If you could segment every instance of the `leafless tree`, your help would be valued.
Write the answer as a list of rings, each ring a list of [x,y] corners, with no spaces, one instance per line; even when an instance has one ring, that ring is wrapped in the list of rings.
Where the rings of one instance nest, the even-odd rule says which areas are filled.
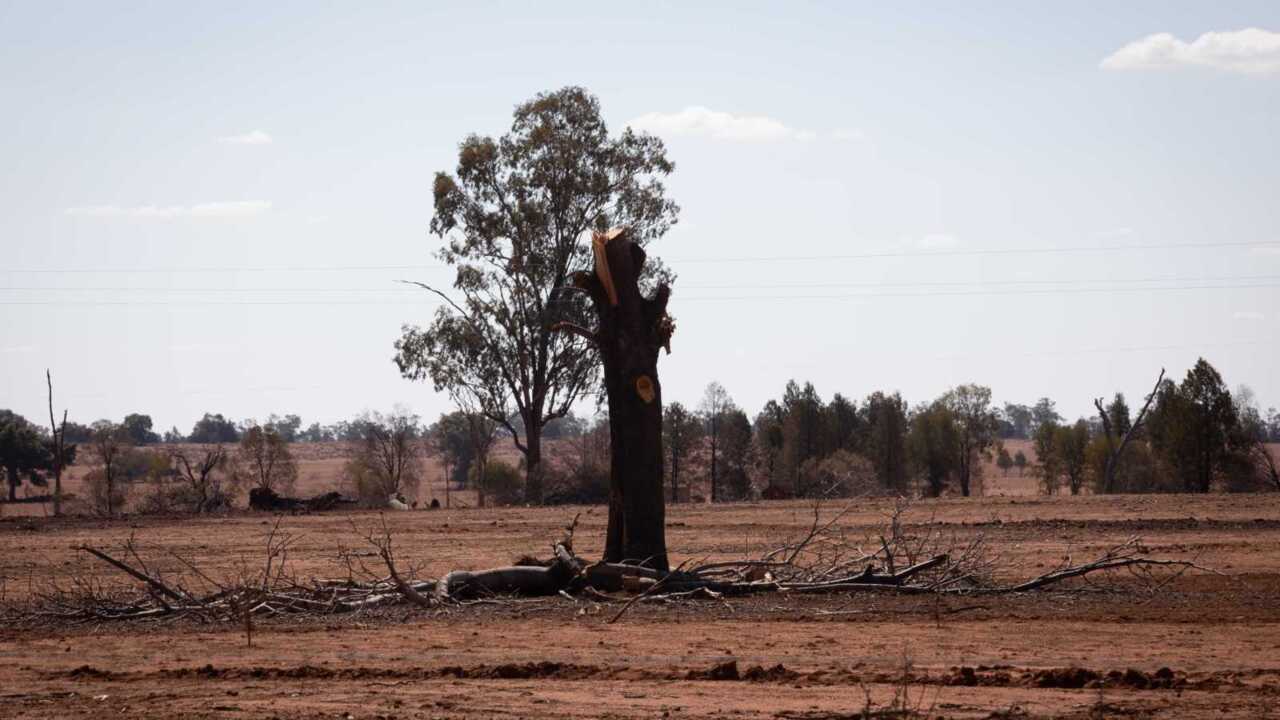
[[[123,454],[129,446],[127,435],[120,426],[109,421],[104,420],[93,424],[93,429],[91,447],[101,474],[97,481],[101,483],[100,491],[92,493],[99,511],[105,511],[107,517],[113,517],[123,502],[124,496],[118,464]]]
[[[65,432],[68,412],[64,409],[61,425],[56,423],[53,407],[51,372],[47,369],[46,374],[48,389],[48,401],[51,429],[53,458],[52,463],[52,470],[54,478],[54,488],[53,499],[55,516],[60,516],[62,512],[62,487],[61,482],[63,466],[67,456],[67,450],[65,446]]]
[[[416,491],[422,475],[421,462],[422,443],[419,437],[418,416],[398,409],[389,414],[371,413],[356,422],[361,437],[356,456],[348,465],[348,473],[355,482],[359,493],[365,500],[383,504],[407,491]]]
[[[228,463],[228,456],[223,446],[219,444],[210,449],[203,450],[201,457],[184,450],[171,451],[170,455],[177,470],[191,489],[195,504],[194,509],[196,513],[206,512],[225,499],[221,475]],[[193,463],[192,457],[196,458]]]
[[[1105,459],[1103,488],[1105,493],[1114,492],[1115,480],[1120,462],[1126,447],[1140,429],[1151,405],[1159,390],[1166,371],[1162,368],[1150,394],[1148,394],[1138,415],[1121,436],[1117,437],[1121,429],[1116,426],[1116,418],[1111,418],[1103,403],[1102,398],[1095,398],[1094,403],[1099,415],[1111,451]]]

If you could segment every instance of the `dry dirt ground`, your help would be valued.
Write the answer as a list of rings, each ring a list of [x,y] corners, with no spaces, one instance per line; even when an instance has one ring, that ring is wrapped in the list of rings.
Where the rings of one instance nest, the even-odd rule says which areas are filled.
[[[620,605],[562,598],[426,610],[402,605],[357,615],[261,620],[255,626],[249,648],[243,626],[143,621],[73,626],[54,621],[0,624],[0,717],[392,718],[600,717],[810,718],[903,717],[886,712],[906,693],[906,704],[928,717],[1280,718],[1280,495],[947,499],[916,503],[907,514],[911,534],[935,529],[963,541],[983,532],[1005,561],[1004,577],[1038,575],[1069,554],[1079,561],[1138,534],[1154,555],[1191,558],[1226,575],[1183,575],[1152,595],[1122,578],[1027,595],[934,598],[859,594],[634,605],[615,625],[606,623]],[[192,559],[214,577],[258,564],[271,516],[243,514],[219,519],[155,518],[120,521],[0,519],[0,581],[8,609],[27,606],[45,582],[82,577],[120,585],[128,580],[74,547],[83,543],[116,548],[133,534],[153,569],[180,570],[170,551]],[[604,530],[604,508],[410,511],[388,516],[402,565],[423,576],[500,565],[528,552],[543,554],[579,509],[578,553],[598,557]],[[668,519],[673,561],[755,553],[807,528],[812,508],[801,502],[670,507]],[[283,517],[280,528],[297,537],[289,562],[300,577],[339,577],[337,550],[361,545],[357,530],[378,521],[376,514]],[[843,521],[850,540],[860,542],[882,526],[889,503],[866,500]]]

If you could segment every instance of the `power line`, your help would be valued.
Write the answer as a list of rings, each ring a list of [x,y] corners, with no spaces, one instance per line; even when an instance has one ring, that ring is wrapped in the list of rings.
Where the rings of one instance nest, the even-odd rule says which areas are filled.
[[[1049,295],[1167,292],[1280,288],[1280,283],[1251,283],[1231,285],[1196,285],[1126,288],[1065,288],[997,290],[849,293],[841,294],[692,296],[679,298],[681,302],[698,301],[825,300],[927,297]],[[32,300],[0,301],[0,305],[25,306],[159,306],[182,305],[208,306],[333,305],[420,305],[425,303],[411,300],[339,300],[335,299],[291,300],[252,300],[242,301],[210,300],[128,300],[116,301],[94,300]],[[434,307],[440,304],[429,300],[424,304]]]
[[[1103,278],[962,280],[885,282],[881,281],[851,281],[827,283],[804,282],[776,283],[677,284],[674,289],[759,289],[877,287],[972,287],[1038,285],[1125,285],[1141,283],[1214,283],[1280,280],[1280,274],[1250,275],[1195,277],[1170,275],[1135,278]],[[0,291],[25,292],[85,292],[270,293],[289,292],[312,293],[372,293],[421,294],[421,288],[389,285],[382,287],[197,287],[83,286],[79,287],[31,286],[14,286],[0,287]]]
[[[891,258],[941,258],[979,256],[1130,252],[1154,250],[1184,250],[1218,248],[1275,246],[1275,241],[1238,241],[1211,243],[1166,243],[1135,245],[1062,246],[1058,247],[967,249],[921,251],[886,251],[846,254],[705,257],[669,257],[663,259],[670,263],[730,263],[830,261]],[[12,273],[46,274],[67,273],[120,273],[124,274],[171,273],[339,272],[427,270],[453,267],[442,264],[337,265],[317,266],[256,266],[236,267],[226,266],[147,268],[14,268],[6,271]]]

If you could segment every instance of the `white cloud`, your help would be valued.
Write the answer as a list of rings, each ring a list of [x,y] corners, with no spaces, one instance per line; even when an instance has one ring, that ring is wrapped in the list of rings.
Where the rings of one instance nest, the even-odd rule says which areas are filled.
[[[739,115],[711,110],[701,106],[692,106],[678,112],[670,113],[651,112],[634,119],[627,124],[634,129],[661,135],[681,135],[709,137],[714,140],[737,142],[770,142],[791,140],[810,141],[817,138],[816,132],[789,127],[778,120],[765,116]]]
[[[226,144],[247,145],[265,145],[273,143],[272,137],[266,132],[260,129],[241,134],[228,136],[219,138],[219,142]]]
[[[34,352],[37,348],[32,345],[22,345],[16,346],[0,347],[0,354],[17,354]]]
[[[1233,314],[1233,318],[1237,320],[1260,321],[1265,320],[1265,316],[1262,312],[1256,311],[1238,311]]]
[[[78,217],[148,219],[177,219],[184,218],[205,219],[250,217],[268,212],[272,206],[271,201],[233,201],[204,203],[187,206],[133,206],[103,205],[68,208],[63,212],[67,215]]]
[[[1265,73],[1280,72],[1280,33],[1254,28],[1233,31],[1208,32],[1189,43],[1167,33],[1154,34],[1128,44],[1101,61],[1100,67],[1109,70],[1165,69],[1186,66],[1199,66],[1244,73]]]

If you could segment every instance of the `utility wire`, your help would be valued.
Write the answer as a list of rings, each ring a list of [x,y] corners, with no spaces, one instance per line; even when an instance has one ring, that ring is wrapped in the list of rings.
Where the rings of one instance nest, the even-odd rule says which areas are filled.
[[[846,254],[717,257],[668,257],[663,260],[669,263],[729,263],[829,261],[909,257],[914,258],[1052,254],[1140,251],[1272,246],[1278,244],[1273,241],[1238,241],[1211,243],[1169,243],[1134,245],[1111,245],[940,250],[930,251],[886,251]],[[435,264],[342,265],[315,266],[181,267],[159,268],[12,268],[3,272],[38,274],[73,273],[215,273],[256,272],[312,272],[418,270],[447,268],[452,266],[441,263]]]
[[[738,295],[681,297],[680,302],[714,301],[809,300],[875,299],[883,298],[983,296],[1052,295],[1167,292],[1280,288],[1280,283],[1256,283],[1235,285],[1198,285],[1130,288],[1077,288],[998,290],[911,292],[878,292],[835,294],[781,295]],[[206,306],[269,305],[421,305],[425,303],[411,300],[320,300],[231,301],[215,300],[134,300],[114,301],[92,300],[31,300],[0,301],[0,305],[25,306],[81,305],[86,306],[131,306],[202,305]],[[439,304],[428,300],[426,305],[435,306]]]
[[[967,280],[885,282],[877,281],[854,281],[823,283],[806,282],[780,283],[677,284],[674,289],[761,289],[874,287],[970,287],[1038,285],[1124,285],[1136,283],[1214,283],[1280,280],[1280,274],[1202,277],[1172,276],[1156,276],[1141,278],[1103,278]],[[380,293],[413,294],[422,292],[419,288],[388,286],[382,287],[239,287],[83,286],[14,286],[0,287],[0,291],[27,292],[148,292],[271,293],[283,292],[322,293]]]

